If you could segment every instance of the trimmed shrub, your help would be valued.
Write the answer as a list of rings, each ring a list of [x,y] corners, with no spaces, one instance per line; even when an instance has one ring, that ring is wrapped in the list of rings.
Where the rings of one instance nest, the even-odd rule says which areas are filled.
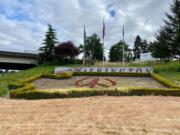
[[[33,76],[26,79],[18,82],[19,83],[27,83],[32,82],[42,77],[43,74],[39,74],[34,76]]]
[[[17,98],[34,99],[43,99],[62,98],[69,98],[80,97],[99,96],[107,95],[108,96],[140,96],[147,95],[151,95],[174,96],[180,96],[180,89],[155,89],[137,88],[129,88],[125,89],[121,88],[123,89],[107,89],[103,90],[93,89],[76,90],[62,91],[54,91],[54,92],[46,90],[31,90],[27,91],[25,90],[21,92],[11,92],[10,94],[11,98]]]
[[[10,83],[9,85],[8,83],[8,88],[9,90],[16,89],[20,88],[25,86],[25,84],[21,83]]]
[[[155,80],[162,84],[163,85],[169,88],[180,88],[180,86],[177,85],[162,77],[156,74],[152,73],[151,72],[151,77]]]
[[[54,74],[44,74],[40,77],[46,78],[59,79],[70,79],[73,75],[73,73],[71,72],[62,72],[64,73]]]
[[[31,83],[27,84],[25,84],[25,86],[17,89],[15,90],[10,91],[10,97],[13,98],[21,98],[25,92],[34,90],[35,88],[35,86]]]
[[[136,95],[137,96],[148,95],[152,95],[173,96],[180,96],[180,87],[157,75],[153,73],[95,73],[91,72],[87,73],[88,72],[80,73],[74,73],[75,76],[113,76],[134,77],[151,77],[159,82],[169,88],[128,88],[102,89],[79,89],[75,88],[75,89],[53,91],[43,90],[35,90],[35,86],[28,82],[31,82],[37,79],[42,77],[58,79],[67,79],[73,76],[73,73],[69,72],[65,72],[67,73],[53,74],[42,74],[28,78],[23,83],[11,84],[8,86],[11,88],[17,88],[14,90],[10,91],[10,97],[13,98],[37,99],[60,98],[84,97],[93,96],[100,96],[104,95],[113,96],[132,96]]]

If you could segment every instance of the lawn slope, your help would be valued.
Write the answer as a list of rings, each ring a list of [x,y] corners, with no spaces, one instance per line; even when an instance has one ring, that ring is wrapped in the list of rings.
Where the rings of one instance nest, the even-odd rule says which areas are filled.
[[[157,73],[162,76],[169,80],[174,82],[180,85],[180,61],[175,61],[177,62],[153,62],[135,63],[128,63],[124,66],[140,67],[147,66],[151,66],[154,68],[154,72]],[[5,95],[8,91],[8,87],[7,87],[9,83],[15,82],[18,80],[22,80],[30,77],[40,73],[46,73],[53,72],[55,67],[60,66],[58,65],[43,65],[27,70],[17,73],[10,73],[2,74],[0,77],[0,96],[1,96]],[[110,64],[106,64],[106,66],[117,67],[122,66],[122,63],[108,63]],[[95,66],[100,66],[103,64],[99,63],[96,63]],[[81,66],[79,65],[65,65],[68,66]]]

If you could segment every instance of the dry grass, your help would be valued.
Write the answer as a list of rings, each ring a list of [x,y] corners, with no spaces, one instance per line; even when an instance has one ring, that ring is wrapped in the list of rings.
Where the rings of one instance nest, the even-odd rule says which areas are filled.
[[[127,135],[130,134],[140,135],[143,134],[154,135],[158,135],[162,134],[167,135],[175,134],[180,135],[180,98],[176,97],[155,97],[151,96],[147,97],[133,97],[96,97],[84,98],[64,99],[42,100],[12,100],[0,98],[0,134],[3,135],[58,135],[62,134],[67,135],[78,135],[82,134],[84,135],[119,134]]]

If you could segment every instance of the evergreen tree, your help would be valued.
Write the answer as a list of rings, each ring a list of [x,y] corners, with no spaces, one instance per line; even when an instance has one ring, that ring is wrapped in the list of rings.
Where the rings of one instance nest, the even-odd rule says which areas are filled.
[[[41,63],[45,62],[46,61],[51,61],[54,57],[54,47],[57,42],[56,33],[55,28],[54,30],[50,24],[48,24],[48,29],[45,35],[45,38],[43,43],[41,43],[45,45],[39,49],[40,53],[39,54]]]
[[[161,28],[158,34],[156,34],[157,43],[154,44],[152,52],[153,56],[157,58],[160,58],[159,54],[157,53],[161,53],[161,56],[164,56],[164,59],[168,59],[167,58],[171,59],[176,58],[176,59],[180,59],[180,1],[178,0],[174,0],[172,5],[171,6],[171,14],[166,13],[167,19],[168,20],[164,20],[165,25],[162,27]],[[158,49],[164,48],[167,51],[165,52]],[[157,47],[158,44],[161,47]]]
[[[166,43],[162,40],[163,41],[159,42],[156,41],[152,43],[152,56],[156,58],[160,58],[162,61],[162,59],[166,60],[170,59],[170,53],[168,49],[168,47],[166,47]]]
[[[110,50],[109,54],[109,58],[111,62],[119,61],[123,61],[123,41],[121,41],[111,47]],[[128,61],[131,59],[132,55],[131,56],[131,51],[132,50],[128,49],[128,46],[125,42],[124,48],[124,52],[125,60]]]
[[[136,38],[137,39],[135,39],[133,51],[134,55],[134,59],[139,59],[140,57],[140,53],[143,52],[143,48],[142,50],[143,46],[143,42],[140,36],[138,34]]]
[[[142,43],[142,53],[145,53],[150,52],[150,46],[148,42],[146,41],[148,40],[144,40]]]

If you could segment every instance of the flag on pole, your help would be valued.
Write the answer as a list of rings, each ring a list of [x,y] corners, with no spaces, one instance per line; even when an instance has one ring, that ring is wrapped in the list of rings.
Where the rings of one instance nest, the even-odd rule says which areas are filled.
[[[125,35],[124,28],[124,24],[123,26],[123,39]]]
[[[86,50],[85,45],[86,36],[85,23],[84,26],[84,42],[83,55],[83,65],[85,65],[85,58],[86,60],[85,55],[85,48]]]
[[[84,40],[85,42],[86,35],[85,24],[84,25]]]
[[[103,36],[103,67],[104,65],[105,58],[104,53],[104,44],[105,32],[105,23],[103,18],[103,34],[102,32]]]
[[[105,36],[105,23],[103,18],[103,40]]]
[[[124,25],[123,26],[123,34],[122,32],[123,36],[123,67],[124,65],[124,60],[125,62],[124,56],[124,52],[125,54],[124,50],[125,42],[124,35],[125,37]]]

